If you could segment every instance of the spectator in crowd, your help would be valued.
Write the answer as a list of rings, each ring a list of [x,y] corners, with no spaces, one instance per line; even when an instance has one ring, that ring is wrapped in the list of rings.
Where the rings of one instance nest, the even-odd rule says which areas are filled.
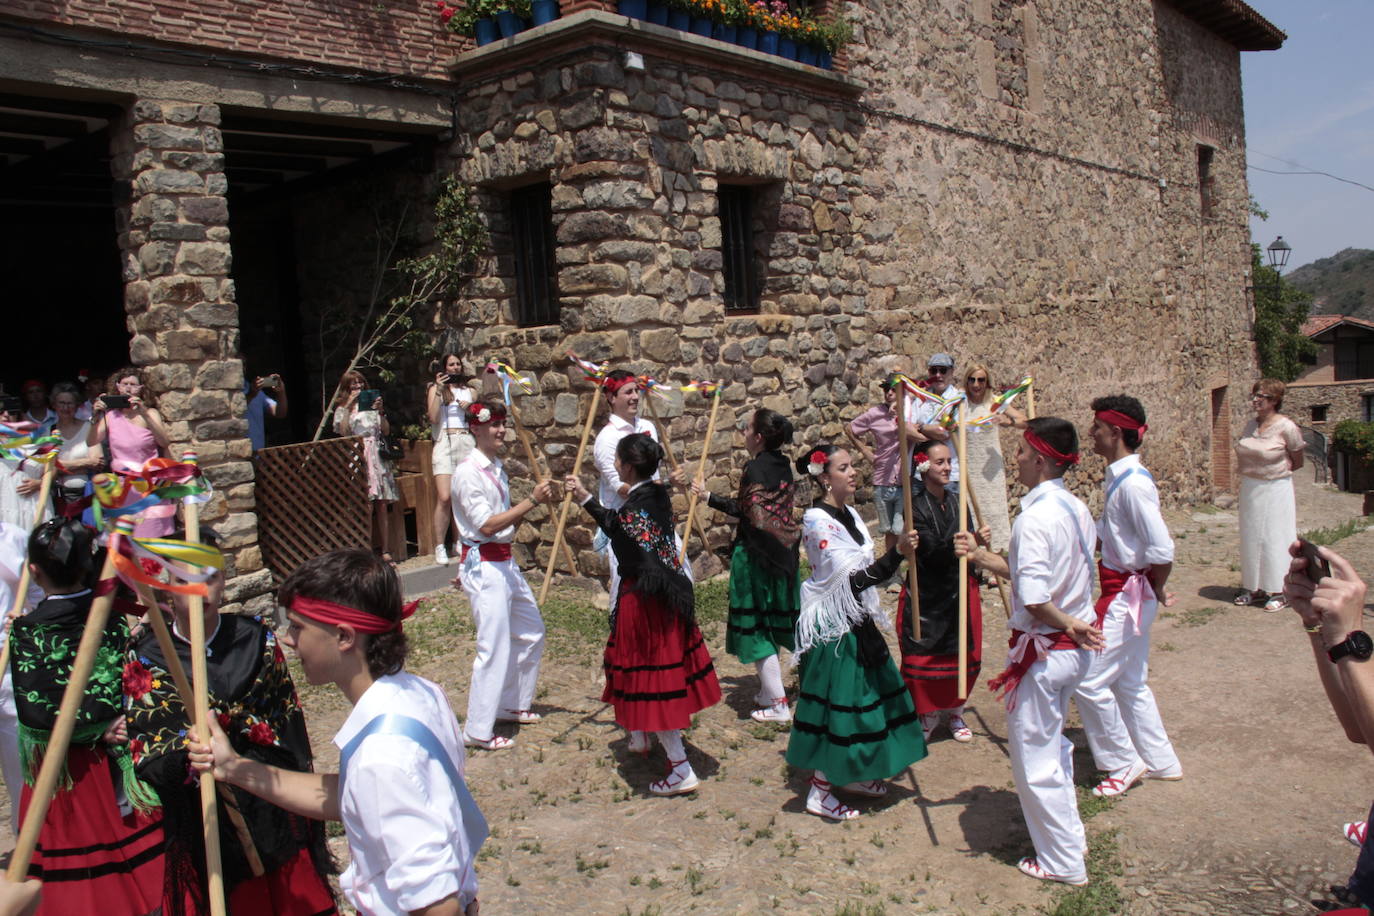
[[[453,470],[470,454],[474,447],[473,436],[468,428],[465,407],[476,399],[473,390],[463,381],[461,359],[457,354],[449,353],[430,365],[435,380],[427,386],[426,397],[427,415],[431,423],[432,441],[432,474],[434,478],[436,501],[433,522],[436,565],[448,565],[447,536],[452,519],[451,488]]]
[[[244,386],[246,401],[246,415],[248,426],[248,435],[254,452],[267,447],[266,418],[283,419],[288,416],[288,401],[286,387],[280,374],[274,373],[267,376],[255,376],[251,382],[245,377]]]
[[[1252,386],[1251,402],[1256,416],[1245,427],[1235,447],[1241,483],[1239,501],[1242,590],[1233,601],[1237,606],[1262,605],[1265,611],[1274,612],[1284,607],[1283,578],[1288,566],[1288,546],[1296,539],[1296,506],[1291,474],[1303,465],[1304,442],[1297,424],[1279,412],[1287,386],[1277,379],[1262,378]]]
[[[372,545],[386,563],[395,565],[390,543],[389,510],[399,497],[391,463],[381,456],[381,439],[391,431],[380,392],[368,389],[364,376],[356,370],[348,370],[342,377],[336,391],[333,427],[338,436],[362,436],[368,484],[368,495],[373,505],[372,528]]]
[[[921,440],[950,442],[951,432],[941,421],[945,409],[940,403],[911,396],[907,404],[907,421],[918,428]],[[946,400],[959,397],[964,393],[952,384],[954,373],[954,360],[949,354],[941,352],[933,355],[928,362],[928,374],[923,386],[934,394]],[[960,463],[956,454],[953,458],[950,480],[945,489],[957,493],[960,477]],[[913,476],[919,478],[913,466]]]
[[[142,375],[133,367],[125,367],[110,375],[106,394],[98,398],[94,406],[94,419],[88,432],[87,443],[92,447],[102,444],[107,445],[111,469],[115,471],[138,471],[153,457],[169,457],[170,437],[152,396],[146,389]],[[134,533],[140,537],[165,537],[174,529],[176,506],[169,503],[154,506],[143,512]],[[131,490],[130,496],[135,499],[139,496]]]
[[[47,386],[41,381],[34,378],[24,382],[20,392],[25,406],[23,419],[30,422],[41,424],[54,417],[49,407]]]
[[[80,420],[92,421],[94,402],[103,392],[105,384],[105,376],[90,369],[82,368],[77,373],[78,382],[82,385],[82,394],[84,400],[77,409],[76,415]]]
[[[43,466],[35,462],[27,461],[18,466],[13,466],[8,462],[0,462],[0,521],[16,526],[26,533],[33,528],[39,504]],[[24,421],[24,411],[21,400],[9,396],[0,413],[0,420],[7,424],[16,424]],[[52,511],[50,502],[37,517],[40,522],[52,516]]]
[[[975,364],[967,370],[965,380],[968,409],[966,459],[969,466],[966,471],[978,496],[983,521],[991,531],[991,550],[1006,552],[1010,536],[1010,526],[1005,475],[1005,462],[1001,447],[1000,431],[1003,426],[1018,426],[1024,428],[1025,414],[1013,407],[995,415],[989,424],[971,425],[987,417],[993,411],[993,382],[990,371],[984,364]]]
[[[77,417],[81,393],[75,384],[62,382],[54,386],[52,392],[52,404],[57,416],[55,431],[63,440],[59,453],[62,472],[55,482],[54,499],[59,510],[69,502],[78,500],[84,495],[91,476],[104,465],[103,451],[89,444],[90,423]]]
[[[897,422],[897,405],[900,395],[898,373],[889,373],[880,385],[883,395],[883,403],[870,408],[844,427],[847,436],[873,467],[872,483],[879,531],[884,537],[884,550],[892,550],[902,532],[903,516],[901,481],[900,431]],[[908,424],[909,441],[914,444],[925,440],[915,426]],[[871,437],[872,447],[861,441],[866,434]]]

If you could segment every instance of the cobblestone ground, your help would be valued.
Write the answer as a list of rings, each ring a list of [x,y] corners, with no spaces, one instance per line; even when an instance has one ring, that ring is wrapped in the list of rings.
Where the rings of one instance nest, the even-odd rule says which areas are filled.
[[[968,716],[977,740],[961,746],[939,731],[928,756],[896,781],[888,799],[860,805],[865,816],[844,825],[824,823],[802,811],[805,774],[789,771],[782,759],[787,732],[749,721],[754,673],[724,654],[722,628],[706,626],[726,700],[701,715],[687,739],[691,760],[705,782],[692,798],[652,799],[645,787],[663,771],[660,749],[646,759],[630,755],[601,695],[597,642],[604,637],[604,614],[565,604],[549,608],[552,626],[537,705],[545,721],[515,732],[515,749],[469,756],[468,779],[494,830],[479,865],[484,913],[556,912],[573,914],[746,913],[773,910],[828,914],[1051,912],[1065,893],[1021,877],[1012,864],[1031,850],[1011,783],[1005,748],[1005,715],[982,686],[975,691]],[[1292,612],[1269,614],[1229,603],[1238,581],[1234,511],[1203,507],[1168,513],[1180,558],[1172,586],[1180,601],[1156,626],[1151,680],[1187,773],[1183,782],[1141,784],[1116,803],[1085,803],[1088,829],[1104,864],[1114,855],[1121,873],[1096,879],[1111,884],[1105,902],[1071,913],[1307,914],[1352,867],[1356,850],[1340,837],[1341,823],[1365,816],[1374,764],[1366,749],[1346,742],[1318,686],[1306,640]],[[471,624],[461,596],[428,597],[415,626],[414,670],[445,685],[456,712],[464,714],[471,659]],[[1359,497],[1300,483],[1300,527],[1333,526],[1359,513]],[[330,738],[346,710],[333,690],[304,689],[320,769],[338,763]],[[996,670],[1006,645],[1000,603],[994,598],[986,604],[985,668]],[[1374,531],[1344,539],[1337,548],[1374,576]],[[1080,732],[1071,720],[1080,785],[1095,781]]]

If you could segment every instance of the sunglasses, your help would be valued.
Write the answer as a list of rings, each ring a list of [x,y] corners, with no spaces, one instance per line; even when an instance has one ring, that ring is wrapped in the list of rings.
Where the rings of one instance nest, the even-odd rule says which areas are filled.
[[[988,379],[985,377],[980,377],[970,376],[965,379],[968,384],[981,383],[987,383]]]
[[[951,371],[950,367],[938,366],[927,367],[930,374],[947,374]]]

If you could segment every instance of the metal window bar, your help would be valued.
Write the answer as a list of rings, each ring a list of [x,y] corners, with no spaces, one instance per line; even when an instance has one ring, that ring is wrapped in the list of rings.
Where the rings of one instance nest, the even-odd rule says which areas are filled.
[[[518,325],[524,327],[559,323],[559,309],[555,269],[555,248],[551,204],[551,183],[542,183],[514,191],[511,195],[512,234],[516,281],[516,319]]]
[[[721,185],[718,191],[719,208],[721,225],[725,307],[727,311],[755,311],[758,307],[758,293],[754,253],[753,226],[753,189],[747,186],[735,186]]]

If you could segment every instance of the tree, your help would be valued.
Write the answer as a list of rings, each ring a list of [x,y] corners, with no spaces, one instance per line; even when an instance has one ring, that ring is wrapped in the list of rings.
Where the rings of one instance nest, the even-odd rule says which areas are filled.
[[[1254,310],[1254,336],[1261,375],[1289,382],[1296,378],[1306,363],[1316,356],[1316,345],[1300,331],[1308,315],[1312,301],[1312,295],[1300,291],[1288,284],[1276,270],[1262,263],[1260,244],[1252,242],[1252,275]]]
[[[396,358],[418,354],[432,347],[433,328],[423,319],[431,315],[437,299],[452,294],[489,243],[489,235],[467,187],[450,174],[441,180],[433,210],[432,245],[428,254],[408,257],[403,253],[418,249],[416,221],[407,202],[383,201],[374,205],[375,243],[374,277],[366,307],[360,310],[338,307],[322,311],[316,335],[320,353],[322,417],[313,438],[318,441],[331,421],[329,380],[353,369],[372,368],[384,383],[394,380]],[[350,355],[337,372],[330,372],[346,352]]]

